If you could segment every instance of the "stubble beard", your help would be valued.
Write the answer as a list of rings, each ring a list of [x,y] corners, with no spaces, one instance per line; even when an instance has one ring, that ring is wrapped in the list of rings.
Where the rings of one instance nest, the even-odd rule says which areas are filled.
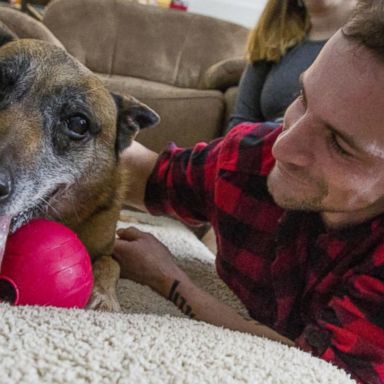
[[[298,188],[295,196],[291,196],[296,192],[291,190],[289,194],[284,194],[284,191],[279,191],[277,185],[279,180],[274,180],[273,170],[267,179],[267,184],[268,190],[277,205],[286,210],[311,211],[316,212],[320,212],[325,210],[323,203],[324,199],[328,194],[328,190],[327,186],[321,183],[311,180],[314,185],[314,189],[313,190],[317,192],[310,196],[301,195],[302,191]]]

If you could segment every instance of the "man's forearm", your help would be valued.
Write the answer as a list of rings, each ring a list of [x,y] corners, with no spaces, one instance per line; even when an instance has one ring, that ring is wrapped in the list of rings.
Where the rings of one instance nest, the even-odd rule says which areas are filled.
[[[233,330],[244,332],[263,337],[291,346],[295,345],[292,341],[276,332],[272,329],[265,326],[253,320],[247,320],[239,314],[232,308],[225,304],[220,302],[215,298],[195,285],[188,277],[182,273],[173,280],[168,282],[163,288],[161,294],[170,300],[186,315],[192,318]]]
[[[215,298],[198,287],[191,281],[185,272],[178,267],[173,260],[169,249],[161,243],[152,235],[133,228],[121,229],[117,232],[119,237],[116,241],[114,249],[114,257],[120,263],[122,277],[131,279],[141,284],[148,285],[156,291],[173,302],[187,316],[219,326],[260,336],[292,346],[293,342],[269,328],[252,320],[245,319],[232,308],[220,302]]]
[[[149,177],[151,174],[157,162],[158,154],[150,150],[134,140],[131,146],[122,153],[121,159],[124,169],[129,175],[129,180],[134,180],[134,182],[130,183],[126,195],[126,202],[131,205],[142,210],[146,210],[144,202],[146,185]]]

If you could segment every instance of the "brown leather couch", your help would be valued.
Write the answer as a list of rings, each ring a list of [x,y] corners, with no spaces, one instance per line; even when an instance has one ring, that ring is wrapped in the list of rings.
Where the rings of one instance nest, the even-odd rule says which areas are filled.
[[[156,110],[160,114],[162,121],[159,126],[141,133],[137,139],[155,151],[159,151],[171,140],[182,146],[190,146],[201,140],[208,141],[221,135],[225,130],[226,120],[236,94],[233,89],[226,95],[227,89],[237,85],[245,63],[243,58],[248,30],[241,26],[205,16],[140,4],[126,0],[52,0],[46,9],[43,21],[44,25],[60,40],[67,50],[89,68],[100,76],[110,90],[133,95]]]
[[[153,150],[160,151],[168,142],[173,141],[182,146],[190,146],[201,140],[208,141],[223,134],[236,94],[238,82],[245,63],[242,57],[248,30],[240,26],[200,15],[137,4],[126,0],[53,0],[46,9],[43,24],[20,12],[6,7],[0,7],[0,19],[21,38],[35,38],[49,41],[57,45],[63,44],[68,51],[101,77],[110,90],[133,95],[153,108],[160,114],[162,121],[157,127],[141,132],[137,139]]]

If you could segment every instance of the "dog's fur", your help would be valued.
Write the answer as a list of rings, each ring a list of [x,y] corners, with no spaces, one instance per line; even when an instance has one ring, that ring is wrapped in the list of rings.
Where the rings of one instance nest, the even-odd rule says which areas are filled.
[[[18,40],[4,28],[0,28],[0,175],[10,186],[10,194],[0,197],[0,215],[12,215],[11,232],[35,217],[44,217],[63,223],[75,231],[87,248],[94,262],[95,287],[89,306],[96,309],[119,310],[115,289],[119,274],[118,264],[111,258],[115,236],[115,228],[128,180],[119,162],[119,153],[130,144],[138,129],[156,124],[159,119],[156,113],[133,98],[111,95],[96,76],[61,48],[41,41],[24,39]]]

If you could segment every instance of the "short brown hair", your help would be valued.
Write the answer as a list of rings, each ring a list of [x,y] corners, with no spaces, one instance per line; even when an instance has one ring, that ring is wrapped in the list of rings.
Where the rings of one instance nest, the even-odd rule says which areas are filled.
[[[384,60],[384,0],[359,0],[352,17],[348,23],[341,29],[344,36],[357,42],[368,48]]]
[[[248,59],[252,62],[260,60],[277,61],[282,57],[289,48],[297,44],[303,40],[310,28],[310,24],[309,17],[305,8],[299,0],[269,0],[266,5],[255,27],[251,32],[248,39],[247,54]]]

